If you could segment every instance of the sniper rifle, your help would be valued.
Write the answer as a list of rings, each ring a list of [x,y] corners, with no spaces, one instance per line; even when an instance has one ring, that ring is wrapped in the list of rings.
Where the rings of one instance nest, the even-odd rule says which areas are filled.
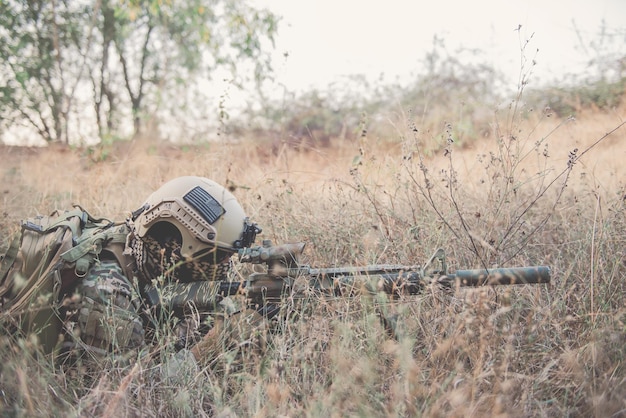
[[[239,262],[265,266],[264,271],[251,273],[246,280],[229,282],[203,281],[170,283],[160,288],[149,286],[144,293],[150,304],[177,310],[193,305],[199,312],[215,310],[224,297],[242,293],[250,302],[250,306],[265,312],[276,312],[281,300],[319,294],[340,296],[358,290],[365,290],[370,293],[383,292],[392,296],[420,294],[428,285],[436,284],[445,288],[533,284],[548,284],[551,279],[550,267],[542,266],[465,270],[457,270],[453,273],[448,272],[444,249],[438,249],[423,266],[415,265],[396,265],[384,264],[359,267],[313,268],[298,261],[305,247],[305,243],[294,243],[275,246],[268,240],[264,240],[261,246],[239,249]]]

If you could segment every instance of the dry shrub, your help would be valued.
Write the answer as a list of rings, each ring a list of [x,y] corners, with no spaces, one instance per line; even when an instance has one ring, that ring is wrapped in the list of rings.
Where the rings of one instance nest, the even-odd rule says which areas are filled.
[[[242,366],[227,354],[216,359],[213,367],[191,376],[183,383],[164,383],[151,377],[154,364],[147,361],[124,370],[103,370],[90,382],[80,382],[22,348],[2,343],[1,404],[10,415],[181,416],[618,416],[626,412],[626,373],[624,369],[626,334],[625,282],[626,272],[626,191],[624,165],[624,129],[618,130],[580,158],[583,151],[620,123],[615,115],[594,112],[575,121],[531,113],[513,123],[501,115],[494,116],[495,138],[456,148],[453,135],[435,156],[420,155],[420,130],[408,123],[406,136],[383,141],[362,137],[359,142],[305,153],[286,150],[276,155],[257,155],[255,143],[223,143],[177,149],[150,142],[130,143],[97,161],[79,151],[2,149],[3,200],[1,226],[9,230],[17,219],[80,203],[93,214],[121,220],[165,180],[184,174],[208,176],[232,189],[250,216],[264,228],[263,237],[279,242],[307,241],[304,262],[319,266],[383,263],[421,264],[438,246],[446,248],[453,269],[536,264],[551,265],[554,277],[551,285],[446,292],[431,286],[421,295],[377,303],[361,299],[307,300],[284,307],[287,319],[275,323],[264,356],[250,356]],[[398,321],[398,340],[389,339],[380,323],[377,308],[394,315]]]

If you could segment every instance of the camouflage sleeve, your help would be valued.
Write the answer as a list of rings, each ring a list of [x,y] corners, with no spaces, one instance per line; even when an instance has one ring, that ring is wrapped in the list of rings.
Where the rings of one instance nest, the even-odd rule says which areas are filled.
[[[124,357],[140,349],[145,346],[143,324],[139,316],[138,308],[134,301],[132,287],[129,281],[124,275],[120,266],[115,261],[99,261],[91,268],[79,284],[76,290],[78,306],[73,317],[73,339],[76,346],[99,357],[110,353]]]

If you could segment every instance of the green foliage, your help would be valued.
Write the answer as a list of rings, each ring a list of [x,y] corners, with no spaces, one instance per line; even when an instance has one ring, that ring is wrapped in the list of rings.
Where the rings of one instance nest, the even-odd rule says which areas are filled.
[[[372,138],[389,138],[400,134],[409,121],[420,120],[420,128],[433,144],[431,148],[439,149],[446,145],[446,128],[452,127],[454,136],[458,145],[489,134],[492,115],[486,108],[501,101],[505,92],[503,76],[484,60],[480,51],[463,49],[450,52],[442,39],[434,37],[432,49],[426,53],[423,59],[423,71],[414,74],[411,80],[388,84],[382,79],[373,82],[360,75],[346,77],[324,89],[314,89],[298,95],[286,93],[282,101],[266,101],[260,111],[251,109],[246,113],[252,120],[247,123],[261,126],[291,145],[306,146],[328,145],[333,138],[346,139],[357,139],[365,130]]]
[[[67,115],[69,108],[68,90],[72,88],[72,81],[79,68],[76,52],[80,48],[81,26],[78,19],[85,12],[81,7],[67,2],[52,3],[45,1],[16,1],[0,1],[0,75],[2,94],[0,101],[0,118],[5,124],[26,123],[35,129],[41,137],[47,141],[65,141],[67,137]]]
[[[480,104],[488,104],[499,98],[497,94],[502,91],[503,78],[492,66],[484,62],[481,56],[481,51],[477,50],[460,49],[451,52],[447,48],[443,39],[434,37],[432,49],[427,52],[423,60],[424,72],[418,73],[415,80],[401,99],[403,104],[428,112],[432,106],[450,107],[458,102],[465,102],[475,107]]]
[[[626,54],[623,48],[626,37],[626,31],[622,28],[611,30],[602,22],[596,35],[591,38],[586,38],[577,30],[579,43],[576,49],[581,55],[587,59],[587,67],[583,74],[563,74],[556,80],[551,80],[547,86],[534,88],[528,96],[528,101],[536,107],[548,107],[557,114],[564,117],[577,114],[585,108],[594,108],[607,109],[619,106],[626,91]]]
[[[34,128],[46,142],[66,142],[82,134],[76,131],[81,129],[93,132],[101,139],[109,135],[125,136],[130,124],[135,134],[139,133],[146,118],[161,109],[185,108],[190,96],[199,93],[196,80],[208,78],[217,68],[226,68],[241,85],[246,62],[254,64],[253,77],[258,83],[271,69],[267,53],[277,29],[278,18],[267,10],[259,10],[244,2],[225,0],[216,3],[199,0],[184,2],[168,2],[157,0],[116,2],[105,0],[91,4],[67,1],[55,2],[10,0],[0,3],[0,78],[3,82],[0,114],[5,123],[18,123]],[[178,87],[184,87],[186,94],[179,95]]]
[[[562,117],[575,116],[580,113],[582,109],[589,108],[610,109],[619,106],[622,102],[626,88],[626,76],[616,81],[599,80],[591,81],[587,84],[577,84],[570,86],[556,86],[533,90],[528,94],[527,98],[529,102],[537,107],[542,108],[549,107],[551,111]]]
[[[443,39],[435,36],[431,49],[425,53],[420,66],[409,81],[386,83],[382,78],[374,83],[358,75],[347,77],[322,89],[314,89],[301,94],[286,93],[281,101],[264,101],[261,110],[247,109],[245,125],[260,126],[255,134],[259,137],[265,136],[278,137],[282,142],[299,148],[326,145],[334,138],[355,139],[365,129],[372,139],[390,141],[394,136],[406,141],[404,127],[411,124],[417,128],[424,153],[429,155],[446,147],[448,139],[453,138],[454,146],[465,146],[480,138],[485,138],[498,133],[493,131],[498,116],[492,111],[508,102],[519,108],[515,117],[526,117],[532,108],[548,108],[559,116],[568,116],[588,107],[615,107],[619,104],[626,88],[625,75],[626,62],[620,48],[623,44],[623,34],[602,32],[592,41],[586,50],[594,52],[589,61],[589,71],[583,75],[569,75],[563,79],[545,86],[531,87],[529,80],[536,64],[535,57],[538,51],[530,51],[532,36],[528,39],[520,38],[521,69],[518,84],[512,91],[506,84],[504,75],[497,71],[479,50],[461,48],[450,50]],[[506,122],[508,131],[519,120]],[[231,128],[242,122],[235,120],[230,123]],[[245,134],[243,127],[239,134]]]
[[[389,87],[385,97],[393,97],[396,102],[386,103],[383,108],[388,112],[395,110],[388,119],[395,126],[405,126],[413,122],[418,124],[424,145],[430,143],[425,152],[445,147],[449,136],[454,136],[456,145],[466,144],[476,139],[490,134],[491,112],[485,110],[495,106],[507,92],[505,87],[504,76],[500,73],[484,58],[479,50],[460,48],[451,52],[446,45],[444,40],[435,36],[433,40],[432,49],[424,55],[421,68],[410,82]]]
[[[283,138],[287,138],[287,143],[293,146],[301,148],[328,146],[333,139],[351,139],[355,137],[355,132],[360,115],[363,111],[363,102],[358,94],[351,93],[342,97],[337,88],[331,87],[323,91],[315,89],[299,95],[291,94],[283,103],[273,102],[267,103],[258,113],[251,112],[252,117],[257,119],[265,128]]]

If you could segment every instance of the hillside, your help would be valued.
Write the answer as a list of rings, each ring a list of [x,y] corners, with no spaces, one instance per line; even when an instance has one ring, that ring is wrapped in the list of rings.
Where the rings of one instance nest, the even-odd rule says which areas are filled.
[[[452,269],[500,266],[549,265],[554,273],[551,285],[442,292],[434,288],[421,295],[389,303],[403,330],[400,340],[387,339],[370,305],[357,299],[323,302],[318,309],[282,325],[269,339],[267,352],[237,369],[226,357],[190,380],[189,386],[160,387],[147,376],[147,363],[130,370],[104,370],[90,382],[76,381],[29,356],[10,347],[7,339],[1,339],[0,406],[13,415],[147,416],[457,416],[623,416],[626,410],[626,305],[626,126],[626,107],[610,110],[587,109],[574,120],[547,114],[493,121],[492,135],[461,144],[408,127],[394,137],[376,138],[365,135],[353,141],[330,141],[329,146],[295,150],[287,143],[266,141],[217,142],[181,147],[141,140],[87,150],[53,146],[44,149],[0,147],[0,228],[14,232],[19,219],[79,204],[96,216],[122,220],[161,184],[175,176],[192,174],[209,177],[225,185],[238,197],[250,217],[264,227],[262,236],[276,243],[306,241],[305,262],[316,266],[359,265],[378,263],[420,264],[439,246],[446,249]],[[3,233],[0,246],[6,247],[8,235]]]

